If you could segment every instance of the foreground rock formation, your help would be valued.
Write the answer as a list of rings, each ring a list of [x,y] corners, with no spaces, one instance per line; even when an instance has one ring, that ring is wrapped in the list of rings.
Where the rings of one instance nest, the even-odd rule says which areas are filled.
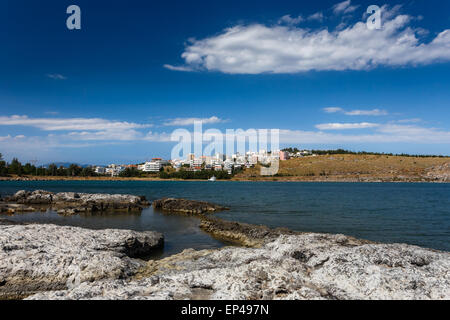
[[[72,288],[86,282],[91,282],[103,279],[117,279],[130,277],[143,267],[146,263],[132,258],[147,256],[163,246],[163,237],[160,233],[152,232],[137,232],[126,230],[90,230],[81,228],[50,225],[18,225],[1,219],[0,224],[0,299],[14,299],[23,298],[37,292]]]
[[[276,230],[265,230],[269,235],[267,242],[258,240],[259,248],[227,247],[222,249],[197,251],[190,249],[161,260],[150,260],[144,265],[103,263],[100,271],[96,271],[98,256],[92,256],[92,263],[86,262],[83,268],[74,267],[64,269],[70,280],[74,274],[78,281],[69,281],[66,290],[56,286],[52,290],[33,295],[28,299],[450,299],[450,253],[431,250],[403,244],[377,244],[341,235],[304,233],[298,234],[279,234],[275,239]],[[240,235],[244,229],[247,237],[251,240],[251,225],[234,228]],[[263,232],[260,227],[255,227],[255,242]],[[1,231],[11,237],[13,232],[3,227]],[[37,262],[33,268],[41,270],[42,259]],[[38,249],[30,248],[30,253],[39,252]],[[39,250],[56,250],[49,247],[44,247]],[[82,269],[86,276],[77,276]],[[214,228],[219,229],[221,223],[215,223]],[[132,273],[125,271],[131,266]],[[226,232],[232,232],[228,225]],[[74,259],[79,259],[75,253]],[[140,267],[139,272],[133,272]],[[17,267],[12,270],[22,269]]]
[[[5,198],[3,202],[0,202],[0,212],[5,212],[9,213],[22,212],[37,211],[42,209],[51,208],[58,211],[59,214],[70,215],[81,213],[113,211],[139,211],[151,204],[142,196],[114,194],[96,194],[67,192],[55,193],[43,190],[29,191],[22,190],[11,196]]]
[[[155,200],[152,204],[155,209],[159,209],[168,212],[175,212],[187,214],[200,214],[217,212],[218,211],[228,210],[230,209],[219,205],[201,201],[196,201],[183,199],[167,198],[162,198],[164,199]]]

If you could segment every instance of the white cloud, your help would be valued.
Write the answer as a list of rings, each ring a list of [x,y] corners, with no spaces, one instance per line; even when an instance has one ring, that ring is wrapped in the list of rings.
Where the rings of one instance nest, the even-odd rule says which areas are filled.
[[[365,21],[358,22],[341,29],[329,30],[321,28],[315,30],[298,27],[277,25],[273,26],[268,26],[260,24],[244,25],[239,25],[226,29],[220,34],[200,40],[191,40],[182,55],[186,69],[216,71],[233,74],[288,73],[306,72],[313,70],[319,71],[368,70],[382,66],[388,66],[392,67],[426,65],[439,62],[450,62],[450,30],[444,30],[429,42],[422,42],[418,33],[422,31],[411,25],[415,20],[411,16],[394,14],[385,7],[383,18],[383,28],[379,30],[368,30]]]
[[[162,133],[155,133],[150,131],[150,132],[147,133],[143,139],[143,140],[147,141],[156,142],[171,142],[171,134],[169,133],[164,132]]]
[[[127,141],[149,141],[150,135],[145,133],[144,129],[153,126],[150,124],[140,124],[123,121],[115,121],[98,118],[31,118],[27,116],[21,116],[15,115],[10,117],[4,116],[0,117],[0,126],[23,126],[37,128],[45,132],[52,132],[45,136],[32,136],[28,137],[23,135],[0,137],[0,146],[10,152],[15,151],[24,154],[21,149],[42,151],[57,148],[78,148],[115,143],[119,143]],[[54,132],[63,131],[60,135]],[[153,141],[158,141],[154,136]]]
[[[422,119],[418,118],[414,118],[412,119],[404,119],[396,121],[399,123],[417,123],[422,122]]]
[[[293,18],[289,15],[284,15],[286,16],[281,17],[278,22],[279,24],[296,25],[297,25],[305,20],[300,14],[297,18]]]
[[[322,12],[318,12],[307,16],[305,19],[304,17],[300,15],[296,17],[291,17],[291,15],[286,15],[282,17],[278,20],[278,24],[283,24],[291,26],[294,26],[299,24],[305,21],[317,21],[321,22],[324,20],[324,16]]]
[[[140,132],[133,129],[108,129],[110,130],[95,131],[91,131],[71,132],[66,135],[60,135],[59,138],[63,138],[68,139],[80,141],[128,141],[139,140],[143,138],[143,133]]]
[[[0,141],[4,141],[9,140],[11,139],[11,135],[6,135],[8,136],[0,136]]]
[[[164,126],[186,126],[193,125],[195,121],[196,122],[201,122],[204,124],[210,124],[226,122],[226,121],[216,116],[211,116],[213,117],[205,118],[179,118],[171,119],[163,123]]]
[[[330,107],[322,109],[327,113],[331,113],[344,112],[344,110],[342,108],[338,107]]]
[[[373,127],[371,132],[363,133],[346,133],[338,132],[297,130],[285,129],[279,129],[280,135],[279,140],[281,144],[337,144],[341,145],[357,143],[358,144],[364,143],[369,144],[373,143],[378,144],[382,143],[386,144],[391,143],[432,144],[450,144],[450,131],[434,128],[426,128],[417,126],[382,124],[378,124]]]
[[[386,112],[388,111],[378,109],[374,109],[372,110],[356,110],[345,112],[344,113],[344,114],[352,116],[381,116],[389,114]]]
[[[322,110],[327,113],[342,113],[346,115],[353,116],[381,116],[388,115],[388,112],[384,110],[377,109],[367,110],[355,110],[347,111],[342,108],[336,107],[329,107]]]
[[[355,11],[359,6],[360,5],[351,6],[351,0],[347,0],[342,2],[341,2],[333,6],[333,12],[336,14],[347,14]]]
[[[142,128],[146,128],[152,126],[149,124],[139,124],[128,122],[107,120],[100,118],[30,118],[27,116],[14,115],[12,116],[0,116],[0,125],[7,126],[26,126],[38,128],[45,131],[51,131],[74,130],[78,131],[87,130],[93,130],[97,131],[109,129],[121,130]]]
[[[358,129],[362,129],[378,127],[379,125],[380,124],[363,122],[364,123],[334,123],[320,124],[316,125],[316,128],[320,130],[339,130]]]
[[[444,130],[433,128],[426,128],[414,126],[400,126],[384,125],[377,128],[375,132],[366,134],[347,134],[310,131],[294,130],[280,130],[280,143],[289,144],[322,144],[371,143],[400,143],[423,144],[450,144],[450,132]]]
[[[164,64],[163,67],[170,70],[175,71],[181,71],[185,72],[189,71],[193,71],[193,69],[189,67],[185,66],[175,66],[168,64]]]
[[[313,14],[309,16],[308,16],[307,20],[312,21],[317,21],[322,22],[324,20],[324,16],[322,12],[318,12]]]
[[[47,74],[47,77],[55,80],[65,80],[68,78],[60,74]]]

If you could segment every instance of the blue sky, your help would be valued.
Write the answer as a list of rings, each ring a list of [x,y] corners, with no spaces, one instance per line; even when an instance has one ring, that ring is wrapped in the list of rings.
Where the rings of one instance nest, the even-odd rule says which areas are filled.
[[[169,157],[174,143],[169,141],[170,133],[177,128],[193,129],[192,118],[204,119],[204,127],[220,129],[279,128],[281,145],[309,148],[341,148],[370,151],[423,154],[450,154],[450,3],[446,1],[391,1],[385,6],[386,1],[230,1],[159,1],[17,1],[0,2],[0,151],[8,161],[15,156],[24,161],[37,158],[42,164],[53,160],[86,163],[139,162],[155,156]],[[66,25],[66,7],[74,3],[82,9],[81,30],[67,30]],[[382,7],[382,30],[368,30],[366,8],[373,4]]]

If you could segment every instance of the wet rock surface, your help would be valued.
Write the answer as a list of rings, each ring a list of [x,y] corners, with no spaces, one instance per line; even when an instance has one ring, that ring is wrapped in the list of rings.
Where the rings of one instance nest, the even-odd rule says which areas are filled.
[[[152,204],[155,209],[157,209],[168,212],[175,212],[187,214],[197,215],[216,212],[230,209],[216,204],[201,201],[197,201],[184,199],[166,198],[162,198],[164,199],[155,200]]]
[[[7,213],[37,211],[49,208],[56,210],[59,214],[68,215],[83,213],[115,211],[139,211],[151,204],[142,196],[115,194],[93,194],[85,193],[65,192],[55,193],[43,190],[29,191],[22,190],[17,192],[12,196],[6,197],[0,204],[0,212]]]
[[[117,279],[129,277],[136,273],[145,263],[134,258],[147,256],[163,246],[163,237],[160,233],[152,232],[138,232],[127,230],[92,230],[80,228],[51,225],[30,224],[26,225],[14,223],[4,219],[0,223],[0,299],[14,299],[23,298],[37,292],[72,288],[84,282],[90,282],[102,279]]]
[[[6,203],[0,203],[0,213],[13,214],[17,212],[31,212],[36,211],[36,209],[30,206],[22,204]]]
[[[58,290],[40,293],[30,297],[30,299],[450,299],[450,254],[403,244],[371,244],[341,235],[334,235],[305,233],[296,235],[283,235],[259,248],[229,247],[217,250],[207,250],[197,251],[189,249],[179,254],[157,261],[150,261],[131,279],[84,282],[67,290]]]
[[[244,246],[249,247],[255,247],[260,246],[263,244],[274,240],[283,234],[288,235],[301,234],[298,232],[294,232],[285,228],[280,228],[272,229],[262,225],[254,225],[223,220],[224,219],[204,217],[201,221],[200,228],[204,231],[219,239]]]

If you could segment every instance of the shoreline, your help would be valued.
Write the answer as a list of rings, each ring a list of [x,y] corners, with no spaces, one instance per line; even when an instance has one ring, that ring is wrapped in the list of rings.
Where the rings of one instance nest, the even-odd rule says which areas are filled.
[[[0,245],[11,245],[11,241],[19,236],[22,240],[20,250],[9,252],[10,257],[0,260],[0,264],[20,262],[26,273],[17,275],[13,268],[2,268],[8,272],[0,275],[4,283],[0,288],[0,295],[5,299],[56,300],[102,299],[113,300],[117,299],[188,300],[201,298],[205,300],[271,300],[275,299],[312,300],[355,300],[402,299],[406,300],[449,299],[450,278],[446,272],[450,266],[450,253],[401,243],[390,244],[376,243],[339,234],[296,232],[234,222],[216,218],[206,218],[211,233],[235,240],[244,240],[243,246],[227,246],[222,248],[198,250],[188,249],[161,259],[142,260],[134,258],[128,248],[139,248],[143,242],[151,251],[160,248],[163,235],[150,231],[140,232],[113,229],[95,230],[46,224],[9,224],[0,222]],[[81,239],[90,243],[95,238],[94,245],[72,248]],[[63,243],[55,242],[53,238],[68,234]],[[55,275],[47,270],[49,265],[61,271]],[[130,236],[137,245],[129,246]],[[45,239],[41,239],[43,229],[47,230]],[[108,269],[104,269],[105,260],[109,263]],[[69,268],[64,261],[70,261]],[[23,259],[24,254],[29,258]]]
[[[407,179],[402,180],[394,179],[382,179],[378,178],[368,179],[341,179],[337,178],[325,179],[288,179],[280,177],[267,178],[261,177],[262,178],[251,179],[235,178],[219,180],[214,182],[277,182],[304,183],[411,183],[446,184],[450,183],[450,181],[438,181],[423,179],[425,180]],[[120,181],[153,182],[161,182],[165,181],[170,182],[210,182],[212,181],[197,179],[172,179],[150,178],[108,177],[63,177],[59,176],[51,177],[36,177],[0,177],[0,182],[5,181],[28,182],[51,181],[113,181],[111,182]]]

